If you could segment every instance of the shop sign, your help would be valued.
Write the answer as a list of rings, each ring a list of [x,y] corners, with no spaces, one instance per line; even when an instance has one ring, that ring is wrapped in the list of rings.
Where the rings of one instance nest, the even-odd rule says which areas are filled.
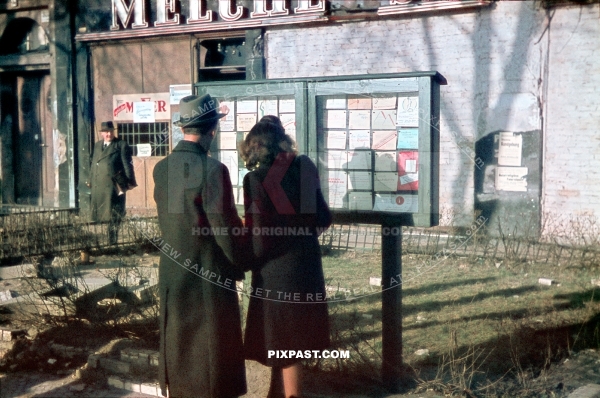
[[[118,30],[122,27],[143,28],[149,27],[146,17],[147,0],[111,0],[112,6],[112,21],[111,30]],[[157,19],[154,24],[155,26],[174,25],[180,24],[180,15],[177,11],[179,0],[156,0]],[[290,11],[283,0],[275,0],[271,2],[271,9],[267,9],[267,0],[253,0],[254,8],[248,18],[260,18],[290,15]],[[206,7],[207,3],[201,0],[188,0],[190,14],[186,19],[187,24],[209,23],[216,19],[213,12]],[[218,0],[218,13],[220,20],[227,22],[234,22],[243,19],[248,13],[242,5],[237,5],[235,0]],[[298,6],[294,8],[294,14],[321,13],[325,12],[325,0],[320,0],[314,4],[309,0],[298,0]]]
[[[110,0],[112,20],[110,28],[112,32],[86,33],[78,35],[78,40],[90,41],[122,36],[121,32],[129,31],[131,37],[142,37],[165,34],[219,30],[229,30],[235,28],[252,28],[310,22],[350,19],[356,17],[351,15],[337,15],[333,2],[326,0],[297,0],[295,8],[290,6],[290,2],[283,0],[253,0],[250,10],[243,6],[239,0],[214,0],[210,2],[202,0]],[[456,9],[465,9],[490,5],[492,0],[389,0],[376,9],[365,10],[362,14],[373,13],[374,16],[382,16],[420,13]],[[181,15],[181,2],[187,2],[187,15]],[[216,4],[217,10],[208,9],[208,4]],[[156,15],[155,21],[148,21],[148,15]],[[154,12],[150,12],[150,7],[155,7]]]
[[[113,120],[116,122],[136,122],[140,113],[139,109],[144,109],[138,104],[142,102],[154,102],[153,115],[155,121],[170,121],[170,113],[169,92],[165,93],[124,94],[113,95]],[[138,109],[138,114],[134,113]]]

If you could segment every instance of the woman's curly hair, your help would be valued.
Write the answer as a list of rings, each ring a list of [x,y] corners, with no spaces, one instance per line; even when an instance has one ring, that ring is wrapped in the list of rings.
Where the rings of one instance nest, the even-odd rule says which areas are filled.
[[[294,140],[286,134],[280,119],[272,115],[266,115],[252,128],[244,140],[239,143],[240,156],[244,161],[247,169],[254,170],[260,166],[271,165],[279,153],[284,152],[297,154]]]

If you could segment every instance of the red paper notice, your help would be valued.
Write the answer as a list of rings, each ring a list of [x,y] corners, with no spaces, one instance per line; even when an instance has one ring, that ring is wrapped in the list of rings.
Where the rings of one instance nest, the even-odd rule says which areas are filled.
[[[398,191],[413,191],[418,190],[418,151],[399,151],[397,159],[398,171]]]

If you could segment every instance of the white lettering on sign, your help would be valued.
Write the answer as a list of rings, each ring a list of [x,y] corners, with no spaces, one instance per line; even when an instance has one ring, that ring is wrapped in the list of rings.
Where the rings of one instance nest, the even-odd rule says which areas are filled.
[[[122,28],[144,28],[149,26],[146,20],[146,8],[148,0],[111,0],[112,6],[112,21],[111,30],[118,30]],[[156,11],[157,19],[154,26],[176,25],[180,24],[181,17],[177,10],[178,0],[156,0]],[[268,0],[254,0],[254,10],[250,14],[250,18],[259,18],[290,15],[285,0],[272,0],[271,9],[267,9]],[[218,14],[224,22],[234,22],[246,17],[248,13],[242,5],[237,5],[236,0],[218,0]],[[200,0],[189,0],[189,14],[186,24],[208,23],[214,21],[214,13],[207,9],[207,2]],[[314,4],[311,0],[298,0],[298,5],[294,10],[296,14],[321,13],[325,12],[325,0],[320,0]]]
[[[218,0],[218,3],[213,0],[209,1],[199,0],[187,0],[189,7],[188,15],[181,15],[179,11],[183,0],[154,0],[154,4],[149,0],[110,0],[112,17],[111,30],[144,28],[148,28],[147,16],[153,13],[147,12],[152,3],[155,7],[156,19],[153,26],[158,27],[178,26],[185,19],[185,25],[204,24],[216,21],[216,15],[220,18],[219,22],[234,23],[241,26],[249,23],[244,19],[262,19],[274,17],[283,17],[293,14],[298,15],[300,19],[304,19],[308,15],[324,15],[326,11],[326,0],[297,0],[296,7],[290,10],[290,2],[283,0],[254,0],[251,12],[242,5],[240,0]],[[376,14],[380,16],[389,15],[412,14],[426,12],[433,12],[449,9],[469,8],[487,6],[493,2],[489,0],[389,0],[388,4],[379,6]],[[218,11],[208,10],[208,4],[217,4]],[[294,23],[293,18],[283,23]],[[262,24],[269,25],[266,21]]]
[[[179,24],[180,16],[176,11],[176,4],[177,0],[157,0],[157,19],[154,26],[175,25]],[[169,16],[173,13],[172,17]]]
[[[213,21],[213,11],[207,11],[205,7],[206,3],[200,0],[190,0],[189,4],[190,6],[190,15],[187,21],[188,24],[205,23]]]
[[[231,12],[231,0],[219,0],[219,14],[221,18],[225,21],[229,22],[233,22],[239,20],[243,16],[244,12],[244,7],[238,5],[236,8],[236,12],[234,13]]]
[[[317,3],[318,4],[312,5],[311,4],[311,0],[298,0],[298,7],[295,8],[295,13],[298,14],[305,13],[320,12],[324,12],[325,10],[325,2],[322,0]]]
[[[117,19],[119,20],[124,27],[128,27],[133,13],[133,21],[132,28],[145,28],[149,26],[145,19],[145,0],[131,0],[129,6],[125,5],[125,0],[112,0],[112,21],[111,30],[119,30],[120,28]]]
[[[266,0],[254,0],[254,10],[249,17],[256,18],[276,16],[288,15],[289,11],[286,7],[284,0],[272,0],[272,9],[267,11],[266,5],[267,7]]]

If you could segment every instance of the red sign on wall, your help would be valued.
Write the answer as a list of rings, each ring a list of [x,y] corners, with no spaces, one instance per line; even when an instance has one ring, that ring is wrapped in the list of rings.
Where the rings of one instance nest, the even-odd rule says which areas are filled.
[[[112,114],[114,122],[134,122],[133,104],[136,102],[154,102],[154,117],[156,121],[170,121],[170,109],[169,92],[164,93],[155,93],[133,94],[129,94],[113,95],[113,110]]]

